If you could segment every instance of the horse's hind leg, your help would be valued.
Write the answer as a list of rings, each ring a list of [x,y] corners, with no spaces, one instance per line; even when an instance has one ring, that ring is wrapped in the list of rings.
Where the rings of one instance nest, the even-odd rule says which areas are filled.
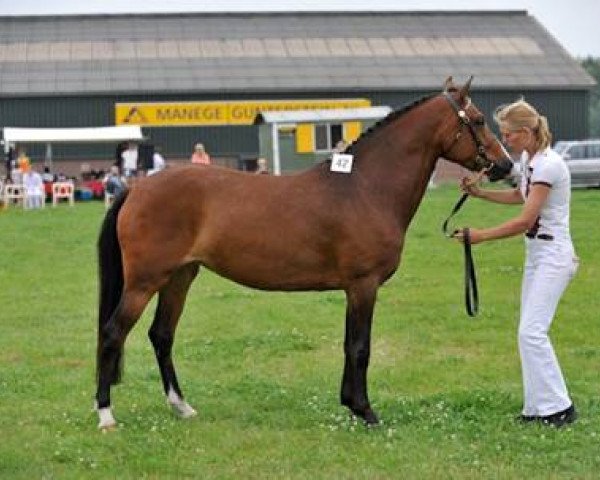
[[[170,280],[160,291],[155,317],[148,334],[154,349],[160,371],[164,389],[168,401],[179,416],[186,418],[195,415],[196,411],[184,400],[183,395],[179,386],[172,358],[172,347],[174,340],[174,334],[183,309],[187,293],[192,282],[196,276],[199,268],[197,264],[188,264],[176,271],[172,276]]]
[[[98,357],[98,374],[96,400],[99,418],[99,428],[104,429],[114,427],[116,422],[112,414],[110,398],[110,389],[111,385],[118,383],[120,379],[124,343],[128,334],[139,318],[148,302],[151,296],[148,292],[132,291],[124,289],[121,300],[107,324],[101,328]]]

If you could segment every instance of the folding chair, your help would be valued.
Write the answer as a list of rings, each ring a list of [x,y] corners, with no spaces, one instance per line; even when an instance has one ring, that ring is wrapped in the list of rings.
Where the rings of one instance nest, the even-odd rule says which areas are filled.
[[[17,205],[20,203],[24,209],[25,207],[25,197],[26,195],[24,186],[20,184],[6,184],[4,186],[3,197],[4,203],[4,207],[6,210],[13,201]]]
[[[55,207],[60,199],[68,199],[70,206],[74,206],[74,199],[75,189],[73,181],[66,181],[64,182],[54,182],[52,186],[52,199],[53,207]]]

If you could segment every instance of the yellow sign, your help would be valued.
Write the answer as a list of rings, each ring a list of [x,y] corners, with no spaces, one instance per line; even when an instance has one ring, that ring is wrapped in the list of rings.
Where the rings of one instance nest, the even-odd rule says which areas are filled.
[[[115,108],[115,125],[122,125],[132,124],[144,126],[188,126],[201,125],[206,126],[213,125],[251,125],[259,112],[270,111],[302,110],[371,107],[371,103],[369,99],[355,98],[353,99],[323,99],[289,100],[228,101],[222,102],[164,102],[116,103]]]

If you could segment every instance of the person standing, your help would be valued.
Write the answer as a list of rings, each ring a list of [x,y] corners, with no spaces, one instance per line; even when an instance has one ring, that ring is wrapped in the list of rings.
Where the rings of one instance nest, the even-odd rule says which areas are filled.
[[[23,173],[22,179],[26,194],[25,199],[25,208],[34,209],[42,207],[45,200],[45,190],[42,176],[32,168],[30,168]]]
[[[148,176],[152,175],[161,171],[166,167],[166,163],[164,158],[161,152],[161,147],[155,147],[152,159],[153,161],[153,168],[147,171]]]
[[[12,182],[11,176],[12,172],[15,168],[16,164],[16,153],[15,149],[13,145],[9,143],[5,152],[5,161],[6,175],[6,179],[8,183]]]
[[[520,155],[523,173],[520,188],[499,191],[481,189],[469,178],[462,178],[461,189],[470,195],[488,201],[506,204],[524,204],[520,214],[497,226],[480,229],[470,229],[471,244],[524,234],[526,254],[521,292],[520,319],[518,334],[518,343],[522,369],[524,394],[522,414],[517,418],[523,422],[540,422],[544,424],[559,427],[577,420],[577,413],[570,397],[556,356],[548,334],[559,300],[577,269],[578,261],[570,235],[569,216],[571,187],[569,170],[562,158],[550,148],[552,138],[546,117],[540,115],[533,106],[522,99],[498,108],[495,115],[504,143],[515,153]],[[460,232],[454,236],[464,243],[464,234]]]
[[[129,143],[127,149],[122,152],[122,170],[124,174],[127,178],[136,176],[138,168],[138,149],[136,143]]]
[[[347,141],[343,139],[340,139],[336,144],[333,149],[333,153],[344,153],[349,145]]]
[[[105,192],[114,197],[120,195],[127,187],[127,182],[125,178],[120,174],[118,166],[112,165],[109,171],[106,175],[102,181],[105,191]]]
[[[116,165],[121,173],[123,172],[123,159],[122,155],[125,150],[127,150],[128,146],[128,142],[121,142],[117,145],[115,153],[115,160],[114,165]]]
[[[257,159],[257,168],[255,171],[256,174],[269,174],[268,165],[266,158],[261,157]]]
[[[194,147],[193,153],[191,157],[191,163],[197,164],[210,165],[211,161],[210,155],[206,151],[204,145],[201,143],[197,143]]]
[[[30,158],[27,155],[25,149],[21,148],[18,155],[17,162],[17,168],[21,170],[22,173],[28,172],[30,170],[31,164]]]

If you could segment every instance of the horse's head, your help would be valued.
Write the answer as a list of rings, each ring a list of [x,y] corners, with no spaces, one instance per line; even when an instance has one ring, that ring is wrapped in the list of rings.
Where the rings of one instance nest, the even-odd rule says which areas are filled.
[[[512,169],[513,162],[506,150],[487,125],[484,116],[471,100],[469,93],[472,76],[462,88],[455,86],[450,76],[446,81],[441,95],[447,100],[449,118],[451,119],[445,130],[452,132],[444,134],[448,139],[443,141],[443,157],[473,171],[484,171],[491,181],[496,181],[507,177]]]

